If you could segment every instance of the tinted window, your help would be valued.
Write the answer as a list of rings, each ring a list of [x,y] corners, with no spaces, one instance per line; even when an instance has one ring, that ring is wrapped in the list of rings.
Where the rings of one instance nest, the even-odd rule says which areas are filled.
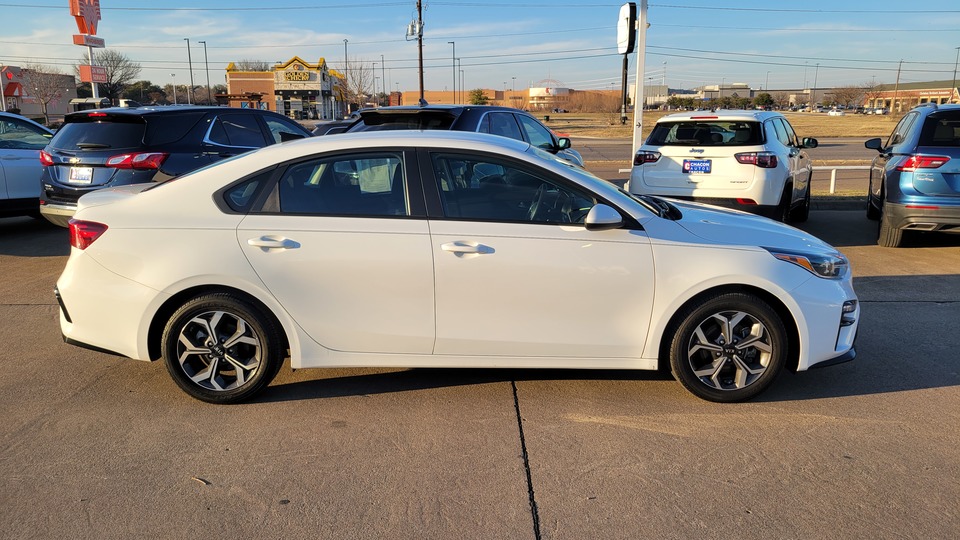
[[[209,138],[212,142],[222,145],[239,147],[258,148],[266,145],[259,123],[253,115],[241,114],[224,114],[218,116],[211,130]]]
[[[393,153],[372,153],[368,154],[324,158],[291,165],[283,174],[279,183],[279,203],[281,212],[303,214],[332,215],[398,216],[409,216],[409,207],[407,203],[405,171],[401,155]]]
[[[581,192],[520,168],[508,162],[493,158],[457,155],[444,153],[431,155],[446,217],[457,219],[558,224],[582,223],[595,202],[592,197]]]
[[[537,121],[532,118],[525,115],[517,115],[517,118],[522,126],[530,144],[537,147],[547,149],[553,149],[555,145],[554,139],[549,130]]]
[[[449,130],[457,116],[444,112],[413,112],[408,113],[371,113],[362,115],[362,120],[350,127],[349,132],[362,131],[393,130]]]
[[[776,137],[784,146],[789,146],[791,142],[787,133],[786,129],[783,124],[777,117],[770,121],[770,122],[775,131]]]
[[[479,132],[502,136],[518,140],[524,140],[513,113],[494,112],[485,115],[479,127]]]
[[[892,146],[900,143],[904,141],[908,132],[918,116],[917,113],[912,112],[903,117],[895,128],[888,139],[886,146]]]
[[[784,118],[778,118],[783,124],[786,129],[787,134],[791,145],[798,147],[800,146],[800,141],[794,130],[789,122]]]
[[[661,146],[667,145],[684,146],[750,146],[763,144],[760,124],[756,122],[742,121],[724,121],[718,120],[712,121],[692,120],[688,121],[657,123],[648,138],[646,144]]]
[[[264,119],[272,137],[274,143],[278,143],[296,138],[301,138],[305,137],[302,129],[291,121],[282,118],[278,118],[270,116],[265,116]]]
[[[925,119],[920,136],[919,145],[924,146],[960,147],[960,111],[944,111],[931,114]]]
[[[203,119],[206,113],[198,111],[192,111],[181,114],[160,114],[144,116],[147,126],[145,144],[152,146],[169,144],[178,141],[187,135],[196,124]]]
[[[88,149],[92,150],[103,149],[123,149],[140,147],[144,138],[145,130],[145,124],[141,117],[120,118],[116,117],[104,120],[96,120],[104,117],[92,117],[80,116],[77,120],[73,120],[68,117],[67,121],[57,132],[51,143],[53,147],[66,150]]]
[[[50,140],[47,133],[39,129],[32,125],[14,119],[6,118],[0,118],[0,149],[12,149],[39,150],[45,147]]]
[[[257,195],[272,175],[274,169],[270,169],[259,174],[230,188],[224,192],[224,199],[226,203],[233,211],[245,213],[249,211]]]

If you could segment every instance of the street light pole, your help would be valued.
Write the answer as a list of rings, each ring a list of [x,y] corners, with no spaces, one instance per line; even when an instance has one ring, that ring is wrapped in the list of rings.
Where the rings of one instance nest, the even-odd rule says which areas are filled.
[[[389,92],[388,88],[389,88],[387,79],[385,78],[385,74],[384,55],[381,54],[381,86],[383,90],[382,94],[387,94],[387,101],[386,105],[389,105]]]
[[[173,86],[174,101],[174,105],[178,105],[177,99],[177,95],[175,77],[175,73],[171,73],[171,77],[173,78],[173,82],[172,86]]]
[[[766,74],[766,78],[764,88],[768,93],[769,91],[769,77],[770,71],[767,71]]]
[[[815,107],[816,103],[816,93],[817,81],[818,77],[819,63],[817,63],[816,66],[815,75],[815,79],[813,87],[811,90],[811,102],[812,100]]]
[[[456,60],[455,47],[455,41],[448,41],[448,44],[452,44],[452,59],[453,81],[453,88],[454,103],[456,103],[456,99],[457,93],[456,94],[457,74]]]
[[[210,84],[209,71],[209,67],[207,53],[207,46],[206,41],[199,41],[199,43],[202,43],[204,47],[204,51],[205,69],[206,74],[207,94],[207,98],[208,102],[213,101],[212,96]]]
[[[346,108],[344,112],[344,117],[350,113],[349,108],[349,94],[348,71],[348,60],[347,49],[348,39],[343,39],[344,45],[344,98],[346,102],[344,105]]]
[[[188,104],[192,104],[192,91],[194,84],[192,68],[192,62],[190,50],[190,45],[189,38],[184,38],[187,44],[188,58],[188,65],[190,72],[190,87],[188,87]]]
[[[957,53],[957,57],[955,61],[955,68],[953,74],[953,82],[951,88],[951,95],[949,99],[948,103],[952,103],[954,95],[956,92],[956,85],[957,65],[960,60],[960,47],[956,47]]]

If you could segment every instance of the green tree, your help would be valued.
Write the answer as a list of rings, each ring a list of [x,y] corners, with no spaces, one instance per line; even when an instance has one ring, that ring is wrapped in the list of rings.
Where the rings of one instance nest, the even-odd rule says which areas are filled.
[[[753,104],[758,107],[764,108],[768,107],[772,107],[775,103],[773,97],[768,93],[764,92],[756,95],[753,100]]]
[[[484,105],[488,103],[489,99],[484,93],[483,89],[475,89],[470,91],[469,98],[471,104],[476,105]]]

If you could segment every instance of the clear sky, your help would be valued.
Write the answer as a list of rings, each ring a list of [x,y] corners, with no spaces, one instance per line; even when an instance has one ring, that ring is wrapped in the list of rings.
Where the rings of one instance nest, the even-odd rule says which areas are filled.
[[[676,88],[736,82],[775,89],[862,84],[870,81],[893,83],[902,58],[901,82],[953,79],[960,38],[960,0],[895,1],[809,0],[802,2],[743,0],[658,0],[649,2],[645,82]],[[142,65],[140,78],[160,84],[189,81],[186,37],[190,39],[195,84],[206,84],[202,41],[206,41],[211,83],[223,83],[226,64],[241,59],[282,62],[296,55],[311,63],[323,56],[331,68],[343,69],[345,38],[349,62],[377,62],[376,70],[391,90],[414,91],[417,87],[417,42],[405,40],[406,27],[416,16],[416,0],[394,1],[356,0],[165,0],[161,2],[101,0],[102,16],[97,33],[107,44]],[[425,84],[427,90],[443,90],[453,85],[453,40],[466,88],[521,89],[549,78],[574,89],[618,89],[623,58],[616,52],[616,23],[621,1],[555,0],[425,1],[423,9]],[[65,0],[0,1],[0,64],[55,64],[68,74],[87,49],[71,44],[76,27]],[[629,68],[632,80],[635,69],[632,55]]]

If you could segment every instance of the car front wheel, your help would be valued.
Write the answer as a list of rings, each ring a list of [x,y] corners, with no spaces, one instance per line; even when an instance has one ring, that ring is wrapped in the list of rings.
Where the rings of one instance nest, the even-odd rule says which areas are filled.
[[[710,297],[687,308],[679,317],[679,324],[670,345],[670,363],[674,375],[690,392],[703,399],[716,402],[734,402],[748,400],[761,393],[776,379],[786,361],[787,349],[786,329],[779,316],[767,303],[755,295],[740,293],[723,293]]]
[[[225,293],[215,293],[194,298],[178,309],[168,321],[162,337],[162,355],[169,373],[179,387],[193,397],[205,402],[222,404],[239,402],[248,399],[268,385],[277,374],[285,356],[282,336],[277,324],[260,309],[252,304]]]

